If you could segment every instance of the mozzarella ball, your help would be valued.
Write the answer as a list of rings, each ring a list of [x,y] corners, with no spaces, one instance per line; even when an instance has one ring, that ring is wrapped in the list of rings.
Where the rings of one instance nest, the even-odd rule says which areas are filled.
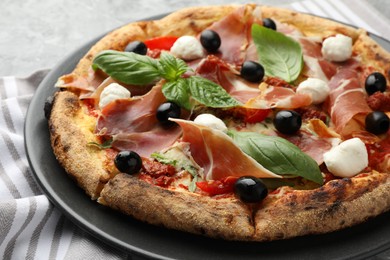
[[[129,90],[122,86],[117,83],[111,83],[111,84],[104,88],[100,95],[99,108],[101,109],[108,104],[113,101],[119,99],[125,99],[130,98],[131,94]]]
[[[319,104],[325,101],[328,96],[329,96],[330,90],[328,84],[324,81],[320,79],[314,78],[308,78],[308,79],[304,81],[299,84],[296,90],[296,93],[301,94],[308,94],[311,96],[313,105],[314,104]]]
[[[226,133],[228,129],[223,121],[217,117],[211,114],[200,114],[194,119],[194,123],[212,128],[216,130],[219,130],[225,133]]]
[[[189,60],[193,60],[198,58],[202,58],[204,55],[204,51],[202,46],[199,40],[196,38],[192,36],[183,36],[179,38],[178,38],[173,45],[170,50],[171,53],[177,57],[187,61]]]
[[[365,144],[358,138],[353,138],[343,142],[329,151],[324,154],[324,162],[330,172],[336,176],[343,177],[353,177],[359,173],[368,166],[368,153]]]
[[[336,34],[338,35],[334,36],[328,38],[323,41],[322,48],[322,54],[324,58],[330,61],[340,62],[345,61],[351,57],[352,53],[352,38],[341,34]]]

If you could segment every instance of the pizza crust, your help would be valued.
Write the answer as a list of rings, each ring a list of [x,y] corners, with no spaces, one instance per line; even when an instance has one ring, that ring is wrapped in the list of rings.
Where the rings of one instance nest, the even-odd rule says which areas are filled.
[[[320,234],[327,233],[342,229],[361,223],[390,209],[390,198],[388,190],[390,189],[390,179],[388,174],[374,172],[365,177],[335,180],[329,182],[320,188],[314,190],[302,191],[294,191],[276,201],[272,201],[259,209],[255,214],[256,231],[254,239],[262,241],[284,239],[311,234]]]
[[[388,85],[390,83],[389,79],[390,77],[390,53],[388,52],[376,42],[371,38],[369,36],[367,32],[362,29],[353,47],[353,51],[358,54],[361,58],[363,63],[373,67],[379,72],[386,76]]]
[[[149,184],[135,177],[124,174],[118,174],[104,188],[98,201],[103,204],[118,210],[124,213],[132,216],[139,220],[156,225],[206,236],[231,240],[251,240],[254,232],[254,227],[252,221],[252,214],[250,208],[239,200],[233,197],[217,199],[189,192],[170,190]]]
[[[304,33],[306,36],[310,36],[324,38],[338,34],[342,34],[346,35],[350,37],[354,40],[356,40],[359,34],[359,30],[353,27],[342,24],[338,22],[307,14],[301,13],[286,9],[267,6],[262,6],[261,8],[263,17],[265,18],[268,17],[276,20],[280,22],[288,24],[294,26]]]
[[[103,164],[106,159],[106,155],[105,151],[97,149],[96,147],[87,145],[88,142],[97,142],[96,136],[93,133],[96,119],[85,114],[79,100],[78,96],[69,91],[60,91],[55,94],[53,106],[49,122],[49,127],[51,139],[51,145],[58,161],[65,170],[92,199],[97,199],[104,184],[112,177],[108,171],[104,168]]]

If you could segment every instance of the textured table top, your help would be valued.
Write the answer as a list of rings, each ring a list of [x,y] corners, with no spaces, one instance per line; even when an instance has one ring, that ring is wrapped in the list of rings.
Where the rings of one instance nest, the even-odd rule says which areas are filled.
[[[236,1],[228,0],[160,0],[134,1],[117,0],[113,1],[97,0],[55,0],[49,1],[27,0],[20,1],[6,0],[0,0],[0,29],[0,76],[26,76],[39,69],[51,68],[64,57],[87,41],[95,38],[105,32],[131,21],[142,19],[169,12],[188,6],[234,3],[246,3],[250,1],[240,0]],[[370,3],[380,12],[390,18],[390,6],[386,0],[371,0]],[[271,5],[282,5],[301,0],[258,0],[252,2]]]

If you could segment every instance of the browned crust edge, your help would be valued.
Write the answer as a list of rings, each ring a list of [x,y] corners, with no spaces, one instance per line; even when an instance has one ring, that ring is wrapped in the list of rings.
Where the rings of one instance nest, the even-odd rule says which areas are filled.
[[[136,177],[119,174],[106,185],[101,194],[99,202],[122,212],[144,222],[169,228],[228,240],[257,241],[268,241],[284,239],[311,234],[322,234],[346,228],[361,223],[390,209],[390,197],[388,193],[390,186],[390,179],[388,174],[374,173],[367,177],[352,179],[344,179],[331,181],[324,186],[314,190],[294,191],[276,200],[269,198],[252,214],[252,209],[233,197],[226,199],[218,199],[187,192],[168,190],[146,183]]]
[[[390,182],[390,175],[382,173],[372,173],[370,176],[357,178],[334,180],[315,190],[305,191],[295,191],[285,196],[278,200],[265,205],[258,210],[255,216],[256,229],[255,240],[273,240],[282,239],[311,234],[321,234],[343,229],[361,223],[390,209],[390,198],[389,194]]]
[[[51,145],[58,161],[63,166],[65,170],[92,199],[96,199],[99,195],[103,185],[107,182],[110,177],[107,171],[103,168],[103,164],[105,156],[105,152],[97,149],[92,146],[87,145],[88,142],[97,142],[96,138],[93,133],[94,127],[94,120],[85,114],[77,96],[71,92],[67,91],[60,91],[55,94],[53,106],[49,121],[49,127],[51,139]]]
[[[113,208],[147,223],[207,236],[232,240],[250,240],[254,232],[254,227],[252,222],[252,216],[248,206],[233,197],[217,199],[188,192],[170,190],[149,184],[135,177],[124,174],[118,174],[104,188],[98,201],[103,204]]]
[[[369,36],[366,32],[362,30],[359,36],[354,45],[353,51],[359,55],[362,59],[363,63],[373,67],[379,72],[385,75],[387,79],[387,84],[390,85],[390,53],[388,52],[381,46],[371,38]]]

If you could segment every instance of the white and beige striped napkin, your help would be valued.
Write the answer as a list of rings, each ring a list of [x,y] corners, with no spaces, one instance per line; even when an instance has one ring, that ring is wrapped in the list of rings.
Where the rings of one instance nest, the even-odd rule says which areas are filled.
[[[41,191],[35,182],[28,164],[24,148],[23,132],[25,115],[30,101],[37,87],[48,71],[39,71],[26,78],[4,77],[0,79],[0,95],[1,99],[0,110],[0,259],[133,259],[131,255],[113,248],[84,232],[68,220],[52,205]],[[389,20],[373,8],[367,1],[343,0],[308,0],[289,4],[287,7],[300,11],[334,19],[363,28],[386,39],[390,40]],[[390,258],[390,250],[383,255]]]

